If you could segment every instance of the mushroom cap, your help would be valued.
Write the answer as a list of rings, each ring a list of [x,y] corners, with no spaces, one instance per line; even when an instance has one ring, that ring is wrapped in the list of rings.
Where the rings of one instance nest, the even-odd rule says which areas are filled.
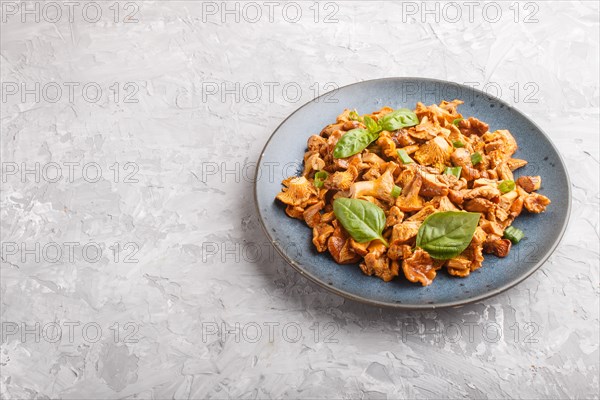
[[[299,206],[306,205],[310,198],[317,195],[317,191],[314,186],[307,178],[303,176],[301,177],[291,177],[283,181],[284,189],[275,197],[286,205]]]

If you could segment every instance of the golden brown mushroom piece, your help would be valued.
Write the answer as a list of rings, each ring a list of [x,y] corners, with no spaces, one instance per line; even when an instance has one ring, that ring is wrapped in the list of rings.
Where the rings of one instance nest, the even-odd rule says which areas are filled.
[[[335,261],[339,264],[351,264],[357,262],[362,258],[352,250],[349,236],[339,224],[335,224],[337,225],[328,240],[327,247]]]
[[[349,166],[346,171],[338,171],[330,175],[325,182],[324,185],[326,188],[338,190],[343,191],[349,190],[358,175],[357,169],[353,166]]]
[[[524,166],[528,164],[529,163],[525,160],[511,158],[505,162],[507,163],[507,164],[511,171],[515,171],[515,170]]]
[[[426,166],[434,166],[440,172],[442,173],[448,163],[453,150],[451,145],[447,142],[445,138],[441,136],[438,136],[430,140],[420,147],[414,154],[414,159],[420,164]]]
[[[386,218],[386,223],[385,228],[390,227],[395,225],[401,223],[404,218],[404,213],[396,206],[392,206],[390,209]]]
[[[345,132],[340,130],[341,129],[336,129],[328,135],[324,137],[327,137],[326,151],[328,156],[332,157],[332,154],[334,149],[337,144],[338,140],[343,136]],[[323,136],[324,136],[322,132],[321,134]]]
[[[383,116],[383,115],[388,114],[394,111],[394,109],[388,106],[385,106],[380,109],[372,113],[374,117],[375,116],[378,119]]]
[[[344,122],[337,122],[334,124],[330,124],[325,127],[320,133],[320,136],[324,137],[329,139],[334,133],[339,132],[338,137],[339,140],[339,136],[344,132],[340,132]],[[328,143],[329,145],[329,140]]]
[[[324,138],[318,135],[314,135],[310,136],[307,142],[308,151],[311,152],[317,152],[323,155],[323,151],[327,144],[327,140]]]
[[[487,169],[489,170],[482,171],[481,174],[482,177],[485,178],[493,180],[497,180],[498,178],[498,171],[497,173],[496,169]]]
[[[519,196],[518,192],[516,190],[512,190],[512,191],[506,193],[500,196],[498,206],[501,208],[505,210],[509,210],[514,202]]]
[[[318,223],[313,229],[313,243],[319,252],[325,252],[328,248],[327,244],[329,237],[333,234],[334,230],[333,226],[329,224],[325,223]]]
[[[551,202],[546,196],[533,192],[526,197],[524,201],[524,205],[527,210],[532,213],[540,213],[544,212],[546,208]]]
[[[387,255],[391,260],[396,261],[396,260],[409,258],[412,254],[411,247],[410,245],[402,244],[391,244],[387,252]]]
[[[462,192],[458,190],[450,190],[448,194],[448,197],[452,203],[453,203],[460,206],[464,203],[464,198]]]
[[[480,186],[467,191],[463,195],[464,200],[469,200],[477,198],[484,198],[495,202],[499,201],[501,194],[500,190],[495,186]]]
[[[492,234],[484,243],[483,248],[486,253],[491,253],[501,258],[505,257],[509,254],[512,244],[510,240],[506,239],[502,239]]]
[[[304,160],[304,167],[303,176],[307,177],[312,173],[310,172],[322,170],[325,166],[324,160],[322,160],[318,151],[309,152],[305,153]]]
[[[397,224],[393,227],[392,234],[390,241],[394,244],[405,244],[411,242],[417,235],[419,229],[422,223],[421,221],[407,221]]]
[[[475,245],[471,244],[465,251],[458,256],[446,262],[447,269],[449,274],[454,276],[463,277],[469,276],[471,272],[481,267],[483,262],[482,245]]]
[[[362,155],[363,154],[359,153],[354,155],[347,158],[333,158],[333,163],[327,167],[333,171],[342,171],[347,170],[351,165],[358,171],[368,167],[368,164],[363,163],[362,159]],[[329,156],[332,157],[331,153]]]
[[[303,213],[302,217],[308,226],[312,228],[321,221],[321,215],[320,211],[325,207],[325,201],[319,201],[306,209]]]
[[[445,262],[449,274],[455,276],[462,277],[466,277],[473,271],[481,267],[483,260],[483,256],[482,252],[483,248],[483,244],[487,237],[487,233],[480,227],[477,227],[472,240],[468,247],[459,255]]]
[[[380,177],[375,180],[369,181],[361,181],[353,183],[350,188],[350,198],[364,198],[370,196],[374,197],[390,204],[394,204],[395,200],[391,195],[394,185],[393,171],[397,168],[397,163],[389,162],[385,171]]]
[[[367,242],[361,243],[355,241],[354,239],[350,238],[349,242],[351,247],[354,252],[363,257],[367,255],[369,251],[368,248],[371,242]]]
[[[342,130],[345,131],[347,131],[358,128],[360,127],[360,123],[357,121],[346,121],[342,126]]]
[[[462,134],[469,136],[474,135],[481,136],[485,134],[489,129],[489,125],[473,117],[469,117],[471,118],[460,120],[458,126]]]
[[[473,241],[462,254],[466,255],[471,259],[471,263],[470,268],[471,272],[478,269],[482,266],[484,260],[483,253],[483,243],[473,243]]]
[[[376,154],[375,153],[367,152],[362,155],[362,161],[367,164],[371,167],[383,168],[387,162],[384,160]]]
[[[514,180],[514,176],[511,169],[510,168],[507,163],[508,162],[503,162],[498,165],[497,165],[496,169],[497,177],[501,180]]]
[[[276,197],[279,200],[285,204],[293,206],[301,206],[309,200],[311,196],[317,196],[317,191],[313,184],[303,176],[301,177],[292,177],[288,178],[282,182],[285,187]]]
[[[402,266],[403,271],[406,277],[409,281],[414,283],[419,282],[424,286],[430,285],[437,274],[434,266],[434,262],[428,253],[421,249],[417,249],[411,256],[403,261]]]
[[[502,236],[504,231],[502,227],[497,223],[492,221],[484,220],[480,223],[480,228],[486,233],[489,235],[494,235],[498,237]]]
[[[442,196],[438,198],[435,198],[431,201],[436,200],[438,211],[460,211],[449,198],[450,197],[444,196]]]
[[[469,275],[471,271],[470,270],[471,260],[470,260],[464,256],[460,255],[447,261],[445,265],[446,265],[449,274],[455,276],[461,277],[465,277]]]
[[[431,120],[439,123],[440,125],[445,126],[451,125],[454,120],[463,116],[457,112],[456,108],[458,105],[463,104],[463,101],[456,99],[451,102],[443,101],[438,105],[434,104],[430,106],[426,106],[420,102],[417,103],[415,112],[419,118],[420,121],[426,117]]]
[[[396,205],[401,211],[406,212],[418,211],[422,208],[424,203],[422,198],[419,195],[422,184],[422,176],[414,168],[405,170],[401,175],[400,180],[408,183],[402,183],[403,188],[400,196],[396,200]]]
[[[514,219],[514,218],[518,217],[521,213],[524,205],[524,198],[520,196],[512,203],[512,204],[509,209],[509,213],[510,217]]]
[[[409,135],[409,130],[407,129],[401,129],[397,131],[392,135],[392,138],[398,147],[404,148],[404,147],[413,145],[417,142]]]
[[[426,218],[435,213],[438,211],[434,205],[432,204],[426,204],[423,208],[416,213],[406,219],[407,222],[415,221],[416,222],[423,222]]]
[[[396,156],[396,145],[392,139],[389,132],[383,130],[378,138],[377,143],[380,147],[384,155],[391,158]]]
[[[495,167],[506,161],[510,160],[512,156],[518,148],[516,141],[508,130],[498,130],[494,132],[485,134],[482,138],[485,142],[485,146],[490,150],[486,150],[486,153],[489,157],[492,167]]]
[[[399,266],[397,263],[392,263],[386,255],[386,247],[378,241],[374,241],[368,248],[369,252],[364,258],[364,262],[360,264],[361,271],[367,275],[375,275],[383,280],[387,282],[398,276]]]
[[[457,110],[458,105],[464,104],[463,100],[455,99],[449,102],[444,100],[439,104],[439,108],[443,110],[447,111],[447,113],[444,117],[446,121],[451,124],[458,118],[462,118],[462,116]]]
[[[485,213],[491,211],[495,207],[494,203],[486,199],[482,198],[474,198],[476,199],[467,200],[463,205],[463,209],[470,212],[476,212]]]
[[[420,140],[430,140],[436,137],[441,127],[437,121],[432,121],[425,115],[420,121],[418,125],[409,129],[408,134],[414,138]]]
[[[422,179],[422,185],[420,190],[419,195],[426,197],[445,196],[449,193],[449,186],[443,179],[448,176],[437,175],[421,171]]]
[[[292,218],[303,220],[304,208],[298,206],[288,205],[285,211],[288,216]]]
[[[522,176],[517,179],[516,183],[521,187],[527,192],[530,193],[539,189],[540,189],[541,185],[541,177],[539,176]]]
[[[480,172],[472,166],[471,155],[467,149],[463,148],[456,148],[451,155],[451,160],[453,165],[461,167],[461,177],[465,178],[467,181],[471,181],[480,178]]]

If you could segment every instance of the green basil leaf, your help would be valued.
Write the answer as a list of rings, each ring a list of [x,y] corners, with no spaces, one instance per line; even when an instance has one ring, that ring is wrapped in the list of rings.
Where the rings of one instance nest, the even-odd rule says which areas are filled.
[[[478,224],[480,217],[479,213],[449,211],[434,213],[425,219],[418,232],[416,241],[416,245],[429,253],[432,258],[446,260],[457,256],[467,248],[471,241]]]
[[[366,125],[367,129],[370,133],[375,134],[381,132],[382,130],[381,126],[377,123],[374,119],[367,115],[366,114],[363,118],[364,124]]]
[[[334,158],[345,158],[361,152],[380,136],[378,133],[372,133],[365,129],[357,128],[358,129],[353,129],[344,134],[337,142],[333,152]]]
[[[406,127],[410,127],[419,124],[419,121],[417,116],[412,110],[404,108],[399,109],[394,111],[383,116],[379,120],[379,124],[383,130],[394,131]]]
[[[458,119],[454,119],[452,123],[454,125],[458,127],[461,120],[462,122],[463,118],[456,118]]]
[[[388,244],[382,236],[382,232],[385,226],[386,218],[383,210],[374,204],[365,200],[345,198],[339,198],[334,201],[333,206],[334,213],[337,219],[356,242],[362,243],[377,239],[381,240],[387,247]]]

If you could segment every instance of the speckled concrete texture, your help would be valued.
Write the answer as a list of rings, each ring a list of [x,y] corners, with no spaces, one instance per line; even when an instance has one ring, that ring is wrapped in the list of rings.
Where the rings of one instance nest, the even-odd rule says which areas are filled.
[[[273,398],[599,398],[599,8],[597,2],[357,2],[215,2],[167,1],[25,2],[1,1],[1,102],[2,220],[0,389],[3,398],[128,399]],[[426,312],[404,312],[375,308],[345,300],[308,283],[275,253],[261,230],[252,199],[255,163],[266,140],[281,121],[303,103],[334,88],[357,81],[391,76],[424,76],[469,84],[505,99],[538,123],[561,150],[572,180],[573,206],[570,225],[560,246],[540,270],[518,286],[489,300],[460,308]]]

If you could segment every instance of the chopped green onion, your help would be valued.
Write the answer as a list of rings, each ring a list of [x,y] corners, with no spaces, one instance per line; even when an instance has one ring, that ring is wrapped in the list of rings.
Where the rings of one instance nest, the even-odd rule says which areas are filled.
[[[454,119],[452,123],[454,125],[458,127],[459,123],[459,122],[463,120],[463,118],[456,118],[458,119]]]
[[[351,120],[356,121],[360,121],[361,119],[361,118],[358,114],[356,110],[353,110],[349,112],[348,118]]]
[[[517,244],[524,236],[524,232],[519,229],[512,226],[509,226],[509,227],[505,229],[503,237],[510,240],[513,244]]]
[[[512,180],[503,180],[498,186],[498,188],[501,192],[503,194],[507,193],[514,190],[516,186],[514,181]]]
[[[480,153],[479,152],[475,152],[475,153],[471,155],[471,157],[472,165],[476,165],[482,161],[482,157]]]
[[[445,175],[452,175],[460,179],[460,178],[462,167],[458,166],[459,167],[446,167],[445,171],[444,172]]]
[[[407,164],[415,162],[410,158],[410,157],[406,151],[402,149],[398,149],[397,152],[399,157],[403,164]]]
[[[322,188],[326,179],[328,178],[328,173],[324,171],[319,171],[315,174],[314,181],[314,186],[317,188]]]
[[[459,140],[455,140],[457,141],[453,141],[452,144],[454,148],[463,148],[465,146],[463,142]]]
[[[399,186],[395,185],[394,186],[393,190],[392,188],[391,196],[395,198],[396,198],[401,194],[402,190]]]

